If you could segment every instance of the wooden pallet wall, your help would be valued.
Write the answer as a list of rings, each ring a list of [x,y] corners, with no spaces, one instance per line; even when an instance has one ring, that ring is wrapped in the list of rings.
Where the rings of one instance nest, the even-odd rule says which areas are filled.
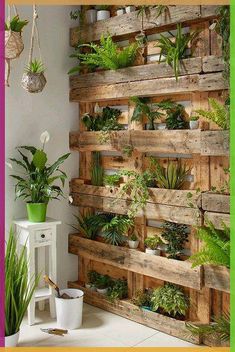
[[[79,118],[86,112],[93,114],[96,102],[102,107],[108,106],[120,108],[122,112],[119,122],[125,126],[125,130],[111,133],[108,143],[100,144],[98,138],[99,132],[86,132],[80,118],[78,131],[70,132],[70,149],[80,153],[78,178],[71,180],[70,191],[73,198],[73,206],[78,206],[81,213],[92,212],[100,210],[124,214],[128,211],[131,200],[128,196],[113,202],[119,190],[114,187],[97,187],[90,184],[91,151],[102,151],[102,165],[107,173],[124,169],[142,172],[147,168],[150,155],[157,156],[163,166],[170,159],[180,158],[191,168],[191,174],[182,191],[150,189],[150,198],[144,211],[138,213],[134,224],[139,233],[140,243],[138,250],[132,250],[126,247],[116,247],[97,241],[96,242],[83,238],[78,234],[69,234],[69,252],[78,256],[78,280],[74,283],[70,282],[69,287],[82,287],[87,280],[88,270],[95,270],[103,274],[108,274],[114,278],[126,278],[128,282],[128,294],[129,300],[112,304],[96,293],[92,293],[85,289],[85,301],[112,312],[195,343],[201,343],[200,339],[189,337],[185,332],[185,328],[181,322],[149,312],[142,312],[131,304],[130,300],[138,289],[155,288],[168,281],[181,285],[190,298],[190,307],[187,319],[194,322],[209,323],[214,315],[218,316],[229,309],[229,270],[222,267],[206,266],[193,269],[187,259],[190,254],[199,251],[201,244],[195,235],[195,225],[202,225],[207,217],[219,229],[222,220],[229,225],[229,196],[208,192],[213,187],[221,188],[229,176],[223,170],[229,167],[229,132],[220,130],[212,123],[200,119],[200,130],[159,131],[145,130],[146,120],[142,123],[130,122],[134,107],[129,101],[130,96],[150,96],[152,103],[168,98],[184,104],[188,119],[192,110],[201,108],[208,109],[208,98],[213,97],[224,102],[228,86],[222,78],[223,63],[221,57],[221,38],[213,31],[209,30],[210,23],[216,18],[216,6],[170,6],[170,18],[160,17],[157,26],[147,21],[143,22],[146,33],[151,38],[146,48],[141,50],[133,67],[112,71],[101,71],[70,76],[70,101],[79,104]],[[184,60],[178,82],[174,78],[173,71],[167,64],[155,62],[160,50],[155,47],[157,40],[155,35],[170,29],[174,30],[179,22],[190,30],[200,29],[200,40],[192,45],[193,57]],[[185,254],[182,261],[167,259],[164,255],[152,257],[144,253],[144,239],[154,233],[158,233],[164,220],[187,224],[189,229],[189,241],[185,247]],[[98,41],[102,33],[109,32],[116,41],[127,40],[131,43],[140,29],[140,21],[134,12],[102,21],[83,29],[71,28],[70,43],[74,47],[80,38],[83,42]],[[123,154],[123,148],[129,145],[133,147],[132,157]],[[194,206],[188,204],[187,195],[189,190],[192,194],[191,202]],[[206,338],[203,343],[210,345],[219,344]]]

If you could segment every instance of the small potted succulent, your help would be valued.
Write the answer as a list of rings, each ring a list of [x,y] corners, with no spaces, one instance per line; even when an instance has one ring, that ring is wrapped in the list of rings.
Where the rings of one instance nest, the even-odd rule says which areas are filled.
[[[133,5],[126,5],[125,9],[126,11],[126,13],[130,13],[135,11],[136,9],[137,8]]]
[[[125,7],[123,6],[119,6],[117,10],[116,11],[117,16],[122,15],[125,13]]]
[[[189,125],[191,130],[196,129],[200,128],[199,127],[199,116],[194,115],[190,117]]]
[[[134,249],[138,248],[139,244],[139,241],[137,236],[135,232],[132,232],[132,233],[129,238],[128,241],[129,248]]]
[[[95,7],[96,6],[86,6],[85,17],[86,24],[90,25],[91,24],[95,23],[97,20],[97,11]]]
[[[109,18],[110,18],[110,6],[108,5],[98,5],[97,7],[96,5],[97,13],[97,21],[105,20]]]
[[[14,163],[21,168],[22,172],[18,172],[17,175],[11,175],[16,181],[15,190],[16,198],[20,198],[27,201],[27,209],[29,222],[44,222],[46,218],[47,206],[49,201],[55,199],[59,199],[63,194],[62,188],[58,186],[57,181],[60,181],[63,187],[67,177],[64,171],[60,170],[60,165],[69,157],[70,153],[68,153],[62,156],[55,162],[51,165],[47,165],[47,155],[44,150],[45,143],[49,141],[50,137],[49,133],[46,131],[41,134],[40,139],[43,146],[39,149],[33,146],[25,146],[17,147],[17,150],[21,156],[20,160],[14,158],[10,158],[10,161]],[[22,152],[30,152],[31,158],[29,159],[27,155]]]
[[[36,59],[32,61],[26,66],[25,71],[22,78],[21,84],[23,88],[27,91],[31,93],[37,93],[41,92],[44,88],[46,84],[46,79],[44,75],[45,68],[43,63],[39,60]]]
[[[162,241],[160,237],[155,236],[151,236],[151,237],[146,238],[144,242],[145,246],[146,246],[145,253],[152,255],[160,255],[160,252],[159,245],[162,244]]]
[[[110,286],[111,285],[110,278],[108,275],[99,275],[99,273],[95,283],[95,286],[98,293],[106,295],[108,293],[108,289]]]

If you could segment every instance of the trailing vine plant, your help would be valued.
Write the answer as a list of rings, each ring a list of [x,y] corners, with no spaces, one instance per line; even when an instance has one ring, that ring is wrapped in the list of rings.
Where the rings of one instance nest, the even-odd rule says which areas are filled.
[[[184,244],[189,241],[188,240],[188,235],[187,226],[183,224],[174,223],[174,222],[165,221],[163,225],[163,230],[161,234],[161,237],[167,245],[166,253],[170,254],[169,255],[168,258],[174,259],[178,259],[184,248]]]

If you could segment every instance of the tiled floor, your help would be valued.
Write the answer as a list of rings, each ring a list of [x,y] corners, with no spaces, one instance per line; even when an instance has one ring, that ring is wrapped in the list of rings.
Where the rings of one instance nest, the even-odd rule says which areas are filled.
[[[129,347],[133,346],[140,347],[193,347],[194,345],[142,325],[89,305],[84,304],[83,320],[83,324],[81,328],[77,330],[72,330],[64,337],[49,335],[45,333],[41,332],[40,328],[56,327],[56,321],[51,319],[48,312],[37,312],[36,324],[33,326],[27,326],[27,320],[25,319],[21,330],[19,346],[33,346],[63,346],[86,347]]]

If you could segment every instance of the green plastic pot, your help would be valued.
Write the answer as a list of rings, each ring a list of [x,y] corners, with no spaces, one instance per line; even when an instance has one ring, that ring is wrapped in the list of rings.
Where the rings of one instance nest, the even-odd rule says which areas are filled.
[[[28,219],[30,222],[45,222],[46,218],[47,208],[47,203],[27,203],[27,207]]]

